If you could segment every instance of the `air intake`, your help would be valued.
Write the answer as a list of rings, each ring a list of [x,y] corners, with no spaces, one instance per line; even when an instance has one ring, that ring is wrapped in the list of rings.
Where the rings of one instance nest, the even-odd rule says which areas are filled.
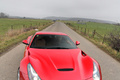
[[[83,56],[86,56],[85,52],[81,51]]]
[[[73,71],[75,69],[71,68],[65,68],[61,69],[58,69],[58,71]]]

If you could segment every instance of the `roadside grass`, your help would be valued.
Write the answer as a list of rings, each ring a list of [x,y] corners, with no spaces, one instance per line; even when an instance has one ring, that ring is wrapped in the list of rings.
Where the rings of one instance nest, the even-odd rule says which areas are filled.
[[[16,29],[27,28],[31,26],[39,26],[44,25],[52,21],[48,20],[44,20],[34,19],[9,19],[5,18],[7,19],[3,18],[0,18],[0,34],[3,35],[9,30],[12,29]]]
[[[86,27],[88,33],[88,29],[91,34],[93,31],[93,30],[97,30],[95,31],[97,32],[103,36],[107,34],[113,30],[114,29],[120,29],[120,26],[118,26],[111,24],[109,24],[105,23],[107,24],[103,23],[105,24],[101,23],[91,22],[82,23],[72,22],[68,21],[74,26],[71,27],[75,27],[77,29],[82,30],[83,33]]]
[[[0,54],[5,51],[12,46],[20,42],[24,39],[25,39],[30,35],[34,34],[36,32],[32,27],[36,28],[40,31],[45,28],[52,24],[53,24],[53,22],[49,20],[40,20],[26,19],[0,19]],[[12,30],[11,28],[11,25],[14,26]],[[28,31],[24,31],[27,29],[29,29]],[[28,27],[23,27],[23,26],[27,26]]]
[[[73,21],[64,21],[64,23],[68,25],[68,26],[79,34],[81,35],[96,45],[101,49],[114,58],[120,62],[120,52],[118,52],[110,47],[108,44],[108,41],[103,39],[105,38],[103,37],[107,37],[109,33],[116,29],[120,29],[120,26],[115,25],[111,24],[100,23],[90,22],[83,23],[79,24],[77,22]],[[94,35],[94,38],[93,36],[94,30],[100,35]]]

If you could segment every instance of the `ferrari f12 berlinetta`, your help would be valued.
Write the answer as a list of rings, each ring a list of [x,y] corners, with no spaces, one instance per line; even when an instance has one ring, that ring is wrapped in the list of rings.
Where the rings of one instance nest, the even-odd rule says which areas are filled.
[[[18,69],[18,74],[17,72],[18,78],[18,80],[102,80],[101,71],[100,66],[97,61],[87,55],[87,54],[77,47],[80,43],[81,42],[77,41],[74,43],[68,35],[63,33],[55,32],[37,32],[33,35],[28,37],[27,40],[23,40],[23,43],[26,44],[24,55],[24,56],[20,63],[20,67]]]

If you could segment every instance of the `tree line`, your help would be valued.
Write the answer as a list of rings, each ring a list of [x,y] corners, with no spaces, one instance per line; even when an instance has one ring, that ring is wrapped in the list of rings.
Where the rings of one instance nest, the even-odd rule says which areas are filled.
[[[8,18],[10,16],[2,12],[0,14],[0,18]]]

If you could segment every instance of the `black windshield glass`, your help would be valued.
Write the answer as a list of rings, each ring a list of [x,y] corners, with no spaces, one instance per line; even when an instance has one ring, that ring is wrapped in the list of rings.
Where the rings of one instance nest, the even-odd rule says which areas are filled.
[[[76,46],[73,42],[68,36],[62,35],[36,35],[34,38],[32,43],[30,47],[33,48],[49,49],[73,49],[78,48]]]

